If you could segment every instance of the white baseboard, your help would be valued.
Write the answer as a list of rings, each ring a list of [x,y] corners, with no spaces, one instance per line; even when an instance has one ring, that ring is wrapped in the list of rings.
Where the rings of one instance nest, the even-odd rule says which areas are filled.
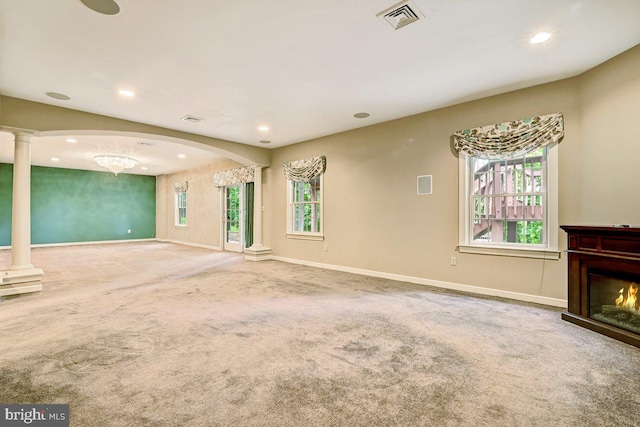
[[[116,244],[121,243],[128,243],[150,241],[155,241],[155,238],[147,238],[143,239],[132,239],[118,240],[98,241],[76,242],[53,243],[45,244],[32,244],[30,248],[51,247],[69,246],[88,245]],[[1,246],[0,250],[10,250],[12,246]]]
[[[465,292],[482,295],[493,296],[557,307],[567,308],[568,304],[567,300],[546,297],[501,290],[460,284],[456,283],[433,280],[416,277],[395,274],[362,269],[315,262],[276,256],[271,255],[270,259],[291,263],[357,274],[362,275],[406,282]]]
[[[178,244],[182,245],[195,247],[209,249],[219,251],[223,251],[220,247],[208,245],[199,244],[170,239],[151,239],[161,242]]]
[[[129,243],[150,241],[154,241],[172,243],[220,251],[221,251],[221,247],[193,243],[170,239],[145,238],[147,239],[137,239],[117,240],[101,241],[79,242],[60,243],[42,244],[35,244],[31,245],[32,248],[47,247],[69,246],[84,245],[114,244],[121,243]],[[10,250],[12,246],[1,246],[0,250]]]

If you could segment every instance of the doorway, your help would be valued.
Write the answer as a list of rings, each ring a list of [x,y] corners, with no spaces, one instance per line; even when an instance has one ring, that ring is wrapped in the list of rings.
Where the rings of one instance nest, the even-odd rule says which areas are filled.
[[[226,251],[243,252],[244,248],[244,221],[243,186],[241,185],[224,187],[224,213],[223,217],[224,223],[224,237],[223,239],[224,245],[223,249]]]

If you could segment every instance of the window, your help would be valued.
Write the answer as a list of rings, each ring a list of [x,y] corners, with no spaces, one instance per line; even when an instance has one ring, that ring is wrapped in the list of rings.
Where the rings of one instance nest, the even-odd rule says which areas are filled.
[[[557,218],[557,145],[540,148],[522,156],[506,160],[488,160],[460,154],[460,252],[467,252],[557,259],[559,255],[557,248],[558,223]]]
[[[182,192],[176,192],[175,201],[175,226],[187,226],[187,209],[186,205],[187,201],[187,195],[186,191]]]
[[[323,175],[321,174],[316,176],[307,182],[296,182],[288,180],[289,193],[288,220],[288,237],[323,240],[322,211],[322,191]]]

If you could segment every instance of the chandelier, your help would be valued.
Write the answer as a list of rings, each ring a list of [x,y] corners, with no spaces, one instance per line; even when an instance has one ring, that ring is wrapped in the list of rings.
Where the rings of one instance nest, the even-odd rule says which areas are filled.
[[[129,169],[135,166],[138,162],[137,160],[129,157],[118,155],[97,155],[93,157],[94,161],[100,166],[108,169],[116,175],[126,169]]]

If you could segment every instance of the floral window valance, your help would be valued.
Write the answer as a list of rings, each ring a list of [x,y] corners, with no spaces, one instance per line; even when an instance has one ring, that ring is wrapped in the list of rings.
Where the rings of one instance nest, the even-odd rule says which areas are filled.
[[[555,113],[541,116],[459,131],[454,133],[454,147],[460,153],[479,158],[490,159],[506,159],[518,157],[542,147],[553,143],[560,142],[564,134],[564,122],[562,113]]]
[[[243,167],[220,172],[216,172],[214,175],[214,186],[219,187],[235,185],[251,182],[254,182],[255,176],[255,166],[246,166],[248,167]]]
[[[186,192],[188,188],[188,181],[181,181],[183,182],[178,182],[174,183],[174,190],[177,194],[178,193]]]
[[[324,172],[326,168],[326,156],[320,156],[308,159],[300,160],[284,163],[283,167],[284,169],[284,174],[287,179],[296,182],[307,182]]]

